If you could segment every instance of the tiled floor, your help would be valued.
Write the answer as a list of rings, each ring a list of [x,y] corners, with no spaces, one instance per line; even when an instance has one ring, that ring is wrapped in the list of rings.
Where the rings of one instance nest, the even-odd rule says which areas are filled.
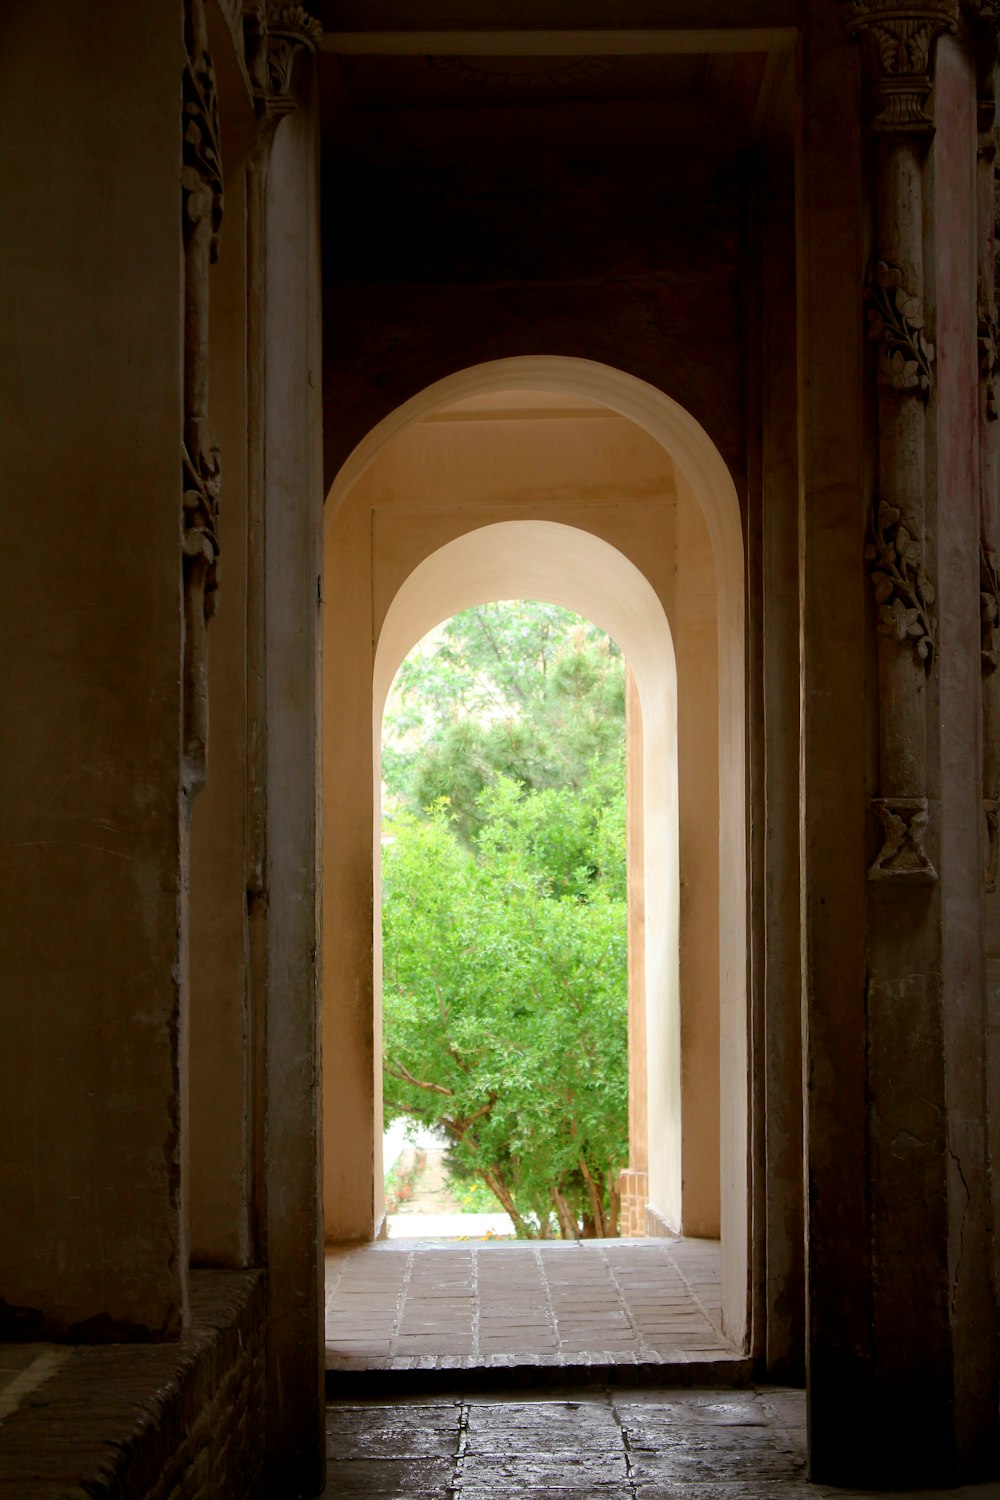
[[[362,1497],[404,1497],[408,1500],[816,1500],[851,1495],[856,1500],[877,1500],[873,1495],[809,1483],[805,1476],[805,1409],[801,1391],[658,1390],[598,1391],[531,1397],[474,1396],[330,1404],[327,1417],[328,1483],[325,1500],[358,1500]],[[1000,1500],[1000,1483],[946,1491],[920,1491],[924,1500]],[[890,1492],[912,1500],[914,1490]]]
[[[328,1372],[464,1370],[531,1368],[648,1367],[745,1364],[719,1330],[720,1259],[718,1242],[651,1240],[440,1244],[426,1241],[388,1241],[331,1253],[327,1261],[327,1366]],[[738,1371],[719,1371],[723,1382]]]

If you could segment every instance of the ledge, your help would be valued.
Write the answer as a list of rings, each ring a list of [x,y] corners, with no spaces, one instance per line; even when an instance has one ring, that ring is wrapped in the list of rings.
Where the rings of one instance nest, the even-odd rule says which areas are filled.
[[[0,1492],[29,1500],[158,1500],[171,1494],[183,1475],[185,1497],[242,1500],[255,1494],[263,1466],[264,1322],[264,1273],[201,1270],[190,1274],[191,1328],[175,1343],[86,1346],[73,1346],[45,1381],[26,1389],[15,1409],[0,1424]]]

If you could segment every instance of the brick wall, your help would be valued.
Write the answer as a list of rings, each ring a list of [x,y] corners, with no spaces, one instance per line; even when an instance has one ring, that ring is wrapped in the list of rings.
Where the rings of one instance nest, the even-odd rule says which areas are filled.
[[[22,1500],[166,1500],[253,1500],[260,1495],[264,1453],[265,1317],[263,1273],[202,1270],[191,1273],[191,1327],[178,1343],[77,1347],[67,1361],[0,1424],[0,1492]]]
[[[623,1237],[642,1237],[646,1235],[646,1211],[648,1196],[648,1172],[631,1169],[623,1169],[619,1175],[619,1189],[621,1204],[619,1233]]]

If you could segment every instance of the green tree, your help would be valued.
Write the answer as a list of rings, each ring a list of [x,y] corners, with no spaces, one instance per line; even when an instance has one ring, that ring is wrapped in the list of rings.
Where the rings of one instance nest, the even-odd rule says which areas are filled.
[[[568,867],[560,846],[565,791],[527,791],[502,776],[480,794],[478,849],[473,853],[455,837],[445,801],[423,820],[403,811],[391,820],[383,861],[383,981],[386,1018],[384,1076],[386,1118],[403,1115],[425,1124],[443,1126],[451,1143],[450,1159],[457,1177],[483,1180],[512,1219],[520,1236],[547,1235],[553,1218],[564,1236],[617,1234],[617,1175],[627,1158],[627,982],[626,909],[618,873],[598,868],[596,848],[607,809],[591,802],[590,844],[570,884],[558,890],[548,865],[562,872]]]
[[[615,767],[620,758],[624,723],[624,662],[618,647],[592,624],[557,606],[531,601],[509,601],[478,606],[456,615],[442,627],[433,649],[411,653],[397,675],[385,720],[382,775],[391,796],[418,814],[444,796],[449,799],[454,829],[471,847],[480,825],[479,795],[497,774],[508,776],[530,789],[557,788],[578,792],[593,780],[596,768]]]
[[[389,794],[383,865],[384,1092],[387,1121],[401,1114],[448,1132],[452,1175],[485,1183],[513,1219],[519,1234],[616,1234],[618,1214],[617,1175],[627,1158],[627,992],[624,755],[624,664],[619,650],[591,624],[552,605],[507,602],[466,611],[442,627],[432,645],[411,655],[397,678],[387,711],[383,772]]]

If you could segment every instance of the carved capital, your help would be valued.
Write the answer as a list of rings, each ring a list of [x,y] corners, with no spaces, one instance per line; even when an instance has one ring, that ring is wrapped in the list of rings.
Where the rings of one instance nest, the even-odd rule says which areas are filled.
[[[873,585],[880,633],[895,637],[900,644],[912,646],[926,671],[930,672],[935,652],[934,588],[924,570],[922,544],[905,524],[900,509],[881,501],[873,510],[870,520],[869,541],[865,549],[865,559]]]
[[[873,75],[878,112],[871,127],[878,132],[928,133],[935,128],[927,107],[933,87],[934,47],[939,35],[957,30],[959,0],[885,0],[843,0],[848,36],[860,39],[866,47]]]
[[[939,876],[923,846],[929,819],[927,799],[922,797],[908,798],[873,798],[871,805],[881,824],[884,843],[868,872],[868,879],[874,882],[892,882],[908,885],[933,883]]]
[[[315,52],[323,26],[300,5],[272,5],[259,7],[255,17],[248,18],[247,31],[248,67],[259,112],[274,116],[280,116],[294,109],[296,102],[292,93],[292,77],[295,60],[301,48]]]
[[[898,392],[917,395],[927,401],[931,390],[935,347],[925,337],[923,330],[924,318],[920,300],[904,287],[902,270],[881,259],[876,263],[864,293],[867,310],[869,336],[880,343],[878,377],[879,384]]]

